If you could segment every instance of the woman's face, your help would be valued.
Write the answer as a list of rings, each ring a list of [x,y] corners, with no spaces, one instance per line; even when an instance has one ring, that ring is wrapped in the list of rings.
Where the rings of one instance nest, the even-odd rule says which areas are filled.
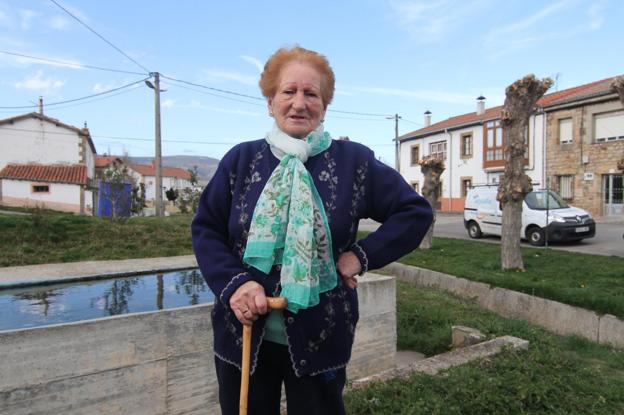
[[[321,95],[321,74],[310,65],[296,61],[286,64],[281,70],[275,95],[268,99],[269,108],[281,130],[292,137],[299,138],[304,138],[311,132],[318,127],[325,114],[325,108]]]

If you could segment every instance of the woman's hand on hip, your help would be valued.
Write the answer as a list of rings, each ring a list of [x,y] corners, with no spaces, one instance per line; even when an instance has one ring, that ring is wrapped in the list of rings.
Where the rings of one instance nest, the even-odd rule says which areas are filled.
[[[264,289],[261,285],[254,281],[248,281],[240,286],[231,297],[229,303],[237,318],[243,325],[252,325],[253,321],[257,320],[259,316],[267,313],[267,302]]]
[[[357,288],[358,282],[356,276],[361,272],[362,268],[359,260],[357,256],[351,251],[346,251],[341,254],[338,260],[337,265],[337,270],[344,282],[349,288],[353,289]]]

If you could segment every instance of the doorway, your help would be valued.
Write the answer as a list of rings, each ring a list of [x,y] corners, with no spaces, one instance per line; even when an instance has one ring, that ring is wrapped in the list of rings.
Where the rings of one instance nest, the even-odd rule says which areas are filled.
[[[603,210],[604,216],[622,216],[624,213],[624,175],[620,174],[608,174],[603,176],[602,183],[603,181]]]

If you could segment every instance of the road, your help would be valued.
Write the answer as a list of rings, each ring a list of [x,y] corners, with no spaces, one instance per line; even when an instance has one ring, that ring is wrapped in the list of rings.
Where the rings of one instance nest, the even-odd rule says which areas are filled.
[[[549,245],[552,249],[600,255],[624,257],[624,221],[614,222],[605,221],[598,219],[596,225],[596,236],[593,238],[585,239],[577,243],[573,243]],[[463,218],[461,214],[438,213],[434,229],[435,236],[463,239],[470,239],[463,225]],[[366,230],[370,231],[376,229],[379,224],[371,220],[364,220],[360,222],[360,230]],[[500,243],[500,238],[495,236],[484,236],[480,241],[492,243]],[[522,242],[522,246],[530,247],[531,245],[526,242]]]

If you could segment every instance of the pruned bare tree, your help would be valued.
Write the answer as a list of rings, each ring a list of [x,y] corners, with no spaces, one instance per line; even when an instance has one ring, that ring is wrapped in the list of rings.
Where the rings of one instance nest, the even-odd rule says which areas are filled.
[[[612,90],[617,93],[622,104],[624,107],[624,76],[620,76],[615,78],[611,85]]]
[[[525,152],[526,148],[525,137],[529,119],[537,102],[553,83],[549,77],[540,81],[532,73],[506,87],[506,97],[501,115],[501,123],[507,135],[506,148],[506,159],[505,170],[500,182],[496,199],[502,204],[501,264],[503,270],[524,268],[520,247],[521,229],[522,205],[525,195],[532,190],[531,179],[525,174],[524,169]]]
[[[419,163],[421,167],[421,171],[424,176],[424,183],[422,187],[422,196],[428,201],[432,208],[434,217],[433,221],[428,231],[420,244],[420,249],[431,249],[433,242],[433,231],[435,222],[436,212],[435,208],[438,198],[441,193],[440,184],[440,177],[445,168],[443,160],[433,156],[429,156],[423,158]]]

